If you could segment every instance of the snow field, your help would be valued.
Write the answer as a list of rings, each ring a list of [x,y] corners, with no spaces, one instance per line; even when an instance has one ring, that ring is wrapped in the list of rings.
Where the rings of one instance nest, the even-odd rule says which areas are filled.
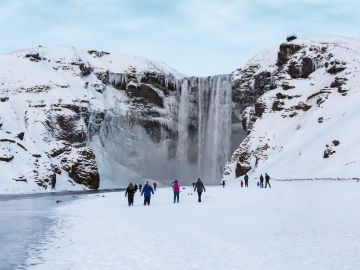
[[[360,269],[360,260],[358,256],[360,249],[360,212],[357,207],[360,200],[359,194],[360,184],[356,182],[317,181],[313,182],[272,182],[273,189],[258,189],[252,180],[248,189],[241,189],[237,182],[224,187],[208,187],[201,203],[197,203],[197,194],[190,195],[192,188],[188,187],[180,193],[180,204],[173,204],[172,192],[170,188],[159,189],[152,198],[150,206],[142,206],[142,197],[137,193],[135,197],[135,206],[129,208],[124,193],[113,193],[102,195],[88,195],[71,203],[61,205],[53,212],[59,221],[57,228],[51,228],[54,233],[52,240],[48,240],[41,253],[28,259],[29,269],[182,269],[352,269]]]

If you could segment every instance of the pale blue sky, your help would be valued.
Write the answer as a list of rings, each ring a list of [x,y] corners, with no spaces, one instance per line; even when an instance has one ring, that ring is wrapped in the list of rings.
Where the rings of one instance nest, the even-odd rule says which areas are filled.
[[[259,50],[276,45],[285,40],[286,36],[291,33],[302,35],[335,34],[360,37],[360,1],[354,0],[205,0],[82,0],[5,0],[0,0],[0,53],[41,45],[69,45],[86,49],[98,49],[141,56],[164,62],[183,73],[191,75],[210,75],[230,72],[244,63]]]

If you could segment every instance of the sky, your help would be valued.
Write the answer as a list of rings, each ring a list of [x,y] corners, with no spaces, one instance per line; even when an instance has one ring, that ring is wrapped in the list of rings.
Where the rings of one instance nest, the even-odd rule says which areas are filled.
[[[73,46],[85,49],[95,49],[118,53],[135,55],[166,63],[170,66],[187,75],[212,75],[229,73],[244,64],[255,54],[263,49],[276,46],[285,41],[287,35],[295,33],[300,36],[310,36],[326,34],[360,37],[360,1],[356,0],[140,0],[0,0],[0,54],[30,47],[60,45]]]

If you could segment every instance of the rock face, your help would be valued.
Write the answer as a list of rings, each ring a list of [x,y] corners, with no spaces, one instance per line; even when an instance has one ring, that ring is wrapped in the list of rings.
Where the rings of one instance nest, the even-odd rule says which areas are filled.
[[[0,56],[0,103],[0,177],[5,180],[1,188],[7,192],[26,192],[65,189],[97,189],[103,187],[123,186],[129,181],[150,178],[166,182],[175,177],[185,183],[190,183],[199,176],[207,183],[217,183],[224,172],[224,179],[232,179],[243,175],[270,172],[286,177],[299,171],[299,167],[305,166],[310,177],[325,173],[352,172],[358,170],[359,160],[345,157],[357,157],[357,148],[348,145],[357,145],[355,138],[344,134],[356,134],[351,129],[357,121],[359,78],[358,74],[360,49],[359,41],[333,38],[310,40],[298,38],[282,44],[274,50],[268,50],[255,56],[243,67],[227,75],[207,77],[187,77],[165,65],[140,58],[93,50],[85,51],[63,47],[37,48]],[[351,121],[343,121],[348,116]],[[225,162],[230,159],[225,168]]]
[[[0,139],[12,140],[0,143],[1,155],[0,171],[7,171],[8,192],[26,192],[47,190],[88,188],[95,189],[112,186],[124,186],[128,181],[149,178],[166,181],[175,177],[180,179],[183,183],[192,182],[194,178],[201,177],[208,183],[216,183],[221,178],[226,160],[230,158],[233,143],[238,145],[242,139],[232,135],[238,128],[232,128],[232,124],[240,123],[240,119],[232,116],[232,107],[231,77],[227,75],[208,77],[186,77],[166,66],[136,57],[115,55],[105,52],[91,51],[83,51],[72,48],[50,48],[43,47],[1,56],[1,63],[13,63],[10,65],[0,64],[0,73],[13,75],[2,77],[0,83],[0,100],[2,105],[0,111]],[[19,170],[11,170],[5,165],[18,166]],[[26,187],[23,181],[14,181],[14,179],[26,179]],[[18,70],[27,70],[29,74],[25,75]],[[258,78],[259,85],[263,78]]]
[[[354,113],[358,111],[356,103],[360,100],[359,82],[360,78],[357,71],[360,67],[360,41],[353,39],[328,37],[311,40],[298,38],[290,40],[273,50],[264,51],[256,56],[244,67],[234,72],[233,94],[234,106],[237,113],[242,118],[243,128],[247,131],[248,135],[233,154],[231,160],[227,165],[222,180],[228,180],[240,177],[246,173],[256,178],[261,174],[268,172],[276,178],[289,179],[293,178],[340,177],[354,177],[360,173],[360,160],[355,153],[360,150],[353,128],[356,122],[360,120],[359,116]],[[329,138],[341,136],[341,138],[328,143]],[[346,115],[348,120],[344,123]],[[325,151],[322,146],[326,145]],[[347,98],[351,93],[351,98]]]

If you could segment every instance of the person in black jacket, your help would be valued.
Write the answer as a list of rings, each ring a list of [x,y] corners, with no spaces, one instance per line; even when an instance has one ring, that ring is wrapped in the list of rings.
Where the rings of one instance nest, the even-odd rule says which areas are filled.
[[[245,187],[248,187],[248,180],[249,178],[247,174],[246,173],[244,177]]]
[[[137,184],[134,185],[135,193],[136,193],[138,189],[138,188]]]
[[[128,202],[129,206],[133,205],[134,201],[134,195],[136,191],[133,184],[131,183],[130,183],[127,188],[125,193],[125,197],[128,197]]]
[[[206,192],[205,188],[202,181],[200,179],[199,177],[195,185],[194,192],[197,190],[198,196],[198,202],[201,202],[201,196],[203,191]]]
[[[265,175],[265,187],[266,189],[268,184],[270,189],[271,188],[270,181],[269,183],[270,179],[270,177],[266,172]]]
[[[264,182],[264,178],[262,174],[261,173],[260,180],[260,188],[263,188],[264,187],[263,182]]]
[[[139,191],[141,194],[142,188],[142,184],[139,184]]]

